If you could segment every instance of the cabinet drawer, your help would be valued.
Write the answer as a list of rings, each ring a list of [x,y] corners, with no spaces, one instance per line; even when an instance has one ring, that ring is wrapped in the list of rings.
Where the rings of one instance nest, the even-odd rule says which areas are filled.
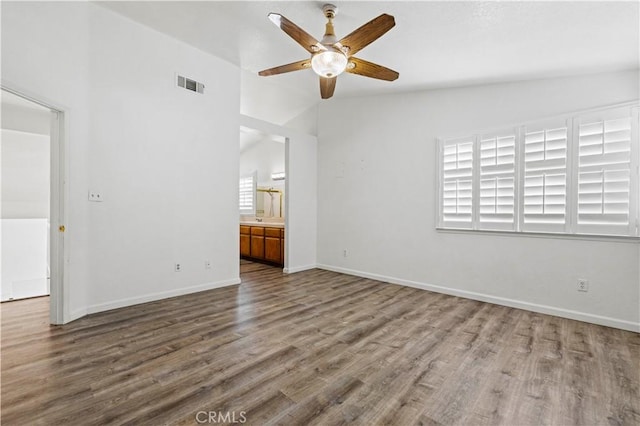
[[[251,235],[260,235],[260,236],[264,235],[264,228],[262,227],[251,227]]]
[[[250,228],[251,227],[247,226],[240,225],[240,234],[242,234],[249,235],[250,233]]]
[[[279,238],[281,234],[280,231],[281,231],[280,228],[265,228],[265,236],[270,237],[275,237]]]

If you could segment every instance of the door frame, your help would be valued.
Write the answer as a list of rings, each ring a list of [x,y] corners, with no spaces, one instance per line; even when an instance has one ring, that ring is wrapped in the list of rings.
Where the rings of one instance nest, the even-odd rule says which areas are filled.
[[[267,135],[280,137],[285,140],[284,144],[285,150],[284,159],[285,185],[284,191],[285,197],[283,209],[284,209],[284,213],[281,209],[281,214],[284,214],[285,237],[285,244],[283,264],[283,272],[287,273],[288,261],[288,245],[289,231],[288,229],[289,211],[288,207],[289,203],[289,197],[287,196],[289,188],[289,175],[288,171],[289,163],[289,156],[288,152],[289,148],[289,137],[284,135],[276,129],[266,127],[256,120],[253,124],[245,124],[241,119],[239,130],[244,128],[261,132]],[[238,177],[240,178],[241,171],[238,169]],[[257,184],[257,174],[256,176],[256,186]]]
[[[52,101],[2,80],[0,89],[47,108],[51,111],[50,154],[50,221],[49,240],[50,262],[50,323],[55,325],[62,324],[69,321],[69,305],[68,278],[64,268],[68,264],[69,254],[68,242],[65,243],[66,225],[68,221],[68,197],[67,184],[69,176],[67,158],[68,143],[66,130],[68,126],[68,108],[61,107],[58,103]]]
[[[260,130],[264,132],[285,137],[285,171],[286,175],[285,184],[285,262],[284,273],[292,273],[315,268],[317,264],[317,136],[294,129],[281,126],[248,116],[240,114],[240,125]]]

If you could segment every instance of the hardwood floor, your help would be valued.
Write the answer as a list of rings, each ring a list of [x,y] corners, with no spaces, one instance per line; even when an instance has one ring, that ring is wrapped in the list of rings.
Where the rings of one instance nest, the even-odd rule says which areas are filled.
[[[635,333],[318,270],[286,275],[278,268],[243,261],[241,285],[204,292],[92,315],[61,327],[48,326],[48,299],[33,299],[2,304],[1,419],[3,425],[120,424],[140,425],[218,423],[327,425],[347,423],[409,425],[640,425],[640,335]]]

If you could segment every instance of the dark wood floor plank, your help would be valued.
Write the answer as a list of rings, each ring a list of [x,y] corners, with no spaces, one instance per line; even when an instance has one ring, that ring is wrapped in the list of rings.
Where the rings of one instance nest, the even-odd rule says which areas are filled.
[[[640,335],[633,333],[321,270],[284,274],[280,268],[241,261],[242,284],[96,314],[59,327],[48,326],[48,297],[1,304],[1,421],[6,424],[196,424],[196,414],[222,416],[228,423],[242,415],[252,425],[276,424],[447,425],[640,424]]]

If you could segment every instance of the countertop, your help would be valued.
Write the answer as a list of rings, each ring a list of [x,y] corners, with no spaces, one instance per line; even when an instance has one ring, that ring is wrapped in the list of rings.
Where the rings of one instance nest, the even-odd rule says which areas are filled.
[[[283,228],[285,227],[283,223],[271,222],[267,222],[247,221],[240,221],[240,225],[247,226],[256,226],[274,228]]]

